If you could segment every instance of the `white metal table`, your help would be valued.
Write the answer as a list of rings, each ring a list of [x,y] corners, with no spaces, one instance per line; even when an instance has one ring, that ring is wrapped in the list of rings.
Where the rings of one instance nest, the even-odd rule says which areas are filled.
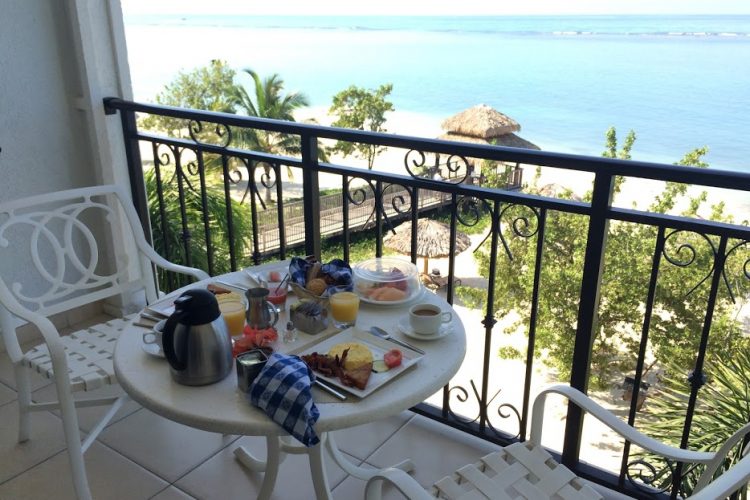
[[[378,325],[398,337],[423,349],[426,353],[419,363],[360,401],[352,395],[344,402],[339,402],[315,388],[314,397],[321,414],[315,428],[322,441],[312,448],[294,445],[284,430],[257,408],[250,405],[245,395],[238,390],[235,370],[222,381],[211,385],[196,387],[180,385],[171,379],[167,362],[147,354],[142,349],[142,328],[133,326],[122,332],[114,351],[114,369],[120,384],[130,397],[151,411],[170,420],[202,430],[219,433],[266,437],[268,450],[266,462],[255,459],[242,447],[234,451],[238,460],[254,470],[266,472],[258,499],[269,499],[272,493],[280,465],[285,453],[308,453],[315,492],[319,500],[330,498],[330,490],[323,462],[323,446],[327,448],[338,465],[349,474],[364,480],[369,479],[374,473],[372,469],[363,469],[349,462],[337,448],[332,431],[368,423],[397,414],[423,401],[446,385],[459,368],[464,358],[466,347],[465,331],[458,316],[453,312],[452,334],[435,341],[418,341],[400,334],[396,326],[413,303],[426,302],[440,305],[443,310],[453,311],[450,305],[437,295],[425,290],[419,297],[402,306],[380,306],[362,303],[356,325],[363,330]],[[273,347],[281,352],[302,350],[336,334],[331,330],[314,336],[301,333],[296,343],[284,344],[279,340]],[[221,276],[222,281],[242,282],[239,272]],[[408,470],[414,466],[408,460],[395,466]],[[205,286],[208,281],[190,286]]]

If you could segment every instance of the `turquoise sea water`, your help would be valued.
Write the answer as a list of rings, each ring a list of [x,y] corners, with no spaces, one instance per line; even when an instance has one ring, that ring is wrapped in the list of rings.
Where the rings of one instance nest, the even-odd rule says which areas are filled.
[[[600,155],[607,127],[616,126],[621,135],[633,128],[639,136],[633,153],[636,159],[672,163],[693,147],[710,146],[708,160],[713,167],[750,172],[750,16],[716,16],[414,17],[147,16],[125,18],[130,66],[136,100],[150,100],[181,69],[188,69],[222,58],[237,68],[251,67],[264,75],[277,71],[290,89],[306,92],[313,106],[328,107],[334,94],[352,84],[373,88],[388,81],[395,85],[391,98],[397,110],[416,112],[439,121],[475,104],[486,103],[516,119],[522,126],[521,135],[546,150]]]

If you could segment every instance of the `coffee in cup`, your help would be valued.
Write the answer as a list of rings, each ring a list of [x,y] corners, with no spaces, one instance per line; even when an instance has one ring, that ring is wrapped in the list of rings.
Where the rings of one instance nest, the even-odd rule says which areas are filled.
[[[452,319],[452,313],[448,312],[443,312],[439,306],[432,304],[427,304],[426,303],[413,305],[409,310],[409,323],[414,333],[422,335],[433,335],[438,333],[442,325],[449,323]]]

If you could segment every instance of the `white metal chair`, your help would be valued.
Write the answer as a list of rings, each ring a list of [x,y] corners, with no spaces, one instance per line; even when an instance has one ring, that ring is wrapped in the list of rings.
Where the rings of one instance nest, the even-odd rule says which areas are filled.
[[[722,499],[745,486],[750,480],[750,456],[746,455],[730,469],[714,479],[728,452],[750,432],[750,423],[740,429],[715,453],[690,451],[666,445],[637,431],[579,391],[568,386],[559,385],[547,389],[538,395],[533,406],[531,434],[528,441],[511,445],[484,457],[479,462],[459,468],[455,473],[436,482],[430,490],[426,490],[403,470],[393,468],[385,469],[368,481],[365,493],[366,500],[381,500],[383,482],[390,483],[407,498],[419,500],[439,499],[462,500],[495,499],[499,500],[524,499],[599,499],[603,497],[588,484],[575,476],[570,470],[554,461],[541,445],[545,401],[549,394],[560,394],[637,446],[671,460],[692,464],[705,464],[705,469],[701,475],[690,498],[694,500],[713,500]]]
[[[30,432],[29,412],[60,408],[76,494],[81,499],[91,499],[82,455],[122,404],[125,397],[74,400],[72,392],[93,390],[116,382],[112,364],[112,352],[119,333],[132,318],[117,319],[65,336],[60,335],[50,319],[53,315],[114,296],[144,290],[148,302],[154,301],[158,295],[153,275],[152,263],[169,270],[191,275],[200,280],[209,276],[201,270],[173,264],[161,257],[147,242],[135,210],[125,192],[117,186],[107,185],[58,192],[0,203],[0,326],[7,352],[13,364],[17,384],[19,411],[19,443],[28,440]],[[29,369],[54,380],[58,398],[54,403],[32,403]],[[113,405],[82,443],[80,435],[76,407]],[[21,349],[15,327],[25,322],[36,325],[45,342],[25,352]],[[118,246],[126,257],[118,259],[108,258]]]

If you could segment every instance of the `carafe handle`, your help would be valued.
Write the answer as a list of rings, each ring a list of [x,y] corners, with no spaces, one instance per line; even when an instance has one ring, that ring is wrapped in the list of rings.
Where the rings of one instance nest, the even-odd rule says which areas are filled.
[[[162,345],[165,357],[171,366],[178,371],[184,371],[187,367],[186,359],[187,341],[187,336],[190,327],[186,324],[187,331],[179,337],[179,345],[177,349],[175,347],[175,333],[178,322],[183,316],[184,310],[181,308],[184,303],[189,301],[189,297],[181,301],[182,298],[178,298],[175,302],[176,308],[175,312],[168,318],[164,328],[162,340]]]
[[[266,301],[266,305],[268,309],[271,313],[273,317],[273,319],[270,323],[269,327],[274,327],[275,325],[278,321],[279,317],[279,313],[275,305],[270,302],[271,301]]]

